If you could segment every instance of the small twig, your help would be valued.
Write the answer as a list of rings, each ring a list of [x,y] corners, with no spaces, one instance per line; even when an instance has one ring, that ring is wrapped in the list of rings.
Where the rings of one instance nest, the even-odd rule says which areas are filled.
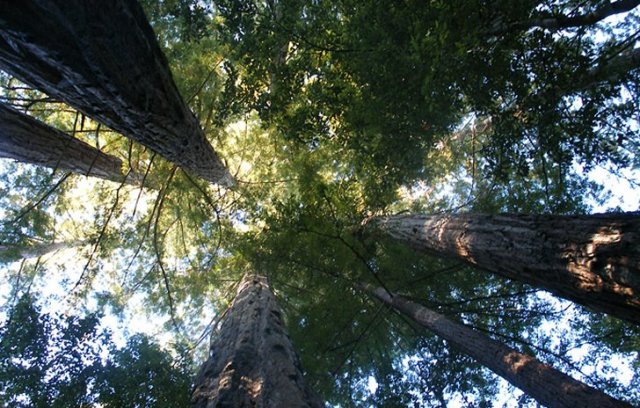
[[[17,216],[12,220],[11,219],[10,223],[16,223],[21,219],[28,213],[39,205],[51,195],[71,174],[71,172],[68,172],[61,177],[59,181],[40,198],[36,202],[31,204]]]
[[[109,223],[119,203],[121,189],[124,187],[129,171],[124,179],[116,190],[116,196],[113,204],[101,229],[100,233],[91,253],[84,267],[80,276],[73,287],[69,293],[73,293],[81,284],[91,263],[106,232]]]

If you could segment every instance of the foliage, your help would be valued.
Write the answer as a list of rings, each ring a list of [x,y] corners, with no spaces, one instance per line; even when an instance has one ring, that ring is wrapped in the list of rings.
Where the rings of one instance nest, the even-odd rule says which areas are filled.
[[[96,403],[106,407],[123,407],[183,406],[188,404],[190,386],[188,361],[184,361],[179,365],[172,364],[174,357],[144,336],[138,335],[130,338],[125,348],[119,349],[113,344],[109,334],[100,328],[100,315],[90,313],[84,317],[43,314],[30,295],[23,295],[15,306],[7,311],[8,319],[0,329],[0,400],[5,407],[61,407],[84,406]],[[105,351],[109,351],[108,358],[104,359]]]

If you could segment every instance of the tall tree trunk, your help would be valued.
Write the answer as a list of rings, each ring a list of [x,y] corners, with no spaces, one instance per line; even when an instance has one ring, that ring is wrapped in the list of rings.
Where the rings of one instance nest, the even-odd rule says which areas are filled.
[[[11,261],[21,259],[28,259],[42,256],[52,252],[86,244],[89,241],[83,240],[75,240],[73,241],[66,241],[49,243],[45,243],[29,245],[8,245],[0,244],[0,262],[5,261]]]
[[[106,154],[92,146],[65,133],[16,110],[0,103],[0,157],[9,158],[22,162],[39,165],[56,169],[68,170],[82,175],[93,176],[117,182],[125,181],[125,175],[122,170],[123,164],[119,158]],[[126,178],[126,183],[139,185],[143,177],[134,172],[130,172]]]
[[[491,34],[504,34],[518,30],[526,30],[537,27],[555,31],[563,29],[580,27],[593,25],[613,15],[629,12],[640,5],[640,0],[619,0],[614,2],[607,1],[593,11],[587,14],[580,14],[569,16],[554,16],[550,15],[532,19],[527,21],[518,22],[501,26],[491,31]]]
[[[235,299],[229,309],[224,314],[219,331],[215,333],[211,345],[209,358],[202,367],[196,380],[192,400],[193,406],[198,408],[229,407],[256,407],[261,408],[294,407],[323,407],[322,401],[305,385],[299,361],[284,327],[281,310],[278,306],[265,277],[254,275],[247,275],[241,282]]]
[[[450,320],[444,316],[423,306],[368,284],[360,283],[357,287],[409,317],[422,326],[446,340],[455,347],[519,388],[540,403],[549,407],[592,407],[597,408],[620,407],[631,407],[631,405],[613,398],[539,361],[533,357],[519,352],[498,341],[492,339],[463,325]]]
[[[580,81],[576,83],[578,89],[587,89],[598,83],[609,82],[613,82],[618,80],[630,72],[634,70],[640,69],[640,48],[634,48],[618,55],[596,66],[589,70],[584,80]]]
[[[170,161],[212,182],[232,184],[231,177],[207,140],[198,122],[181,97],[176,87],[166,60],[140,5],[134,0],[23,0],[18,2],[4,1],[0,3],[0,68],[38,89],[61,100],[128,137],[141,143]]]
[[[376,225],[391,236],[406,243],[419,251],[457,259],[489,271],[547,290],[556,295],[640,325],[640,213],[625,213],[576,216],[447,214],[443,215],[405,215],[374,219],[370,223]]]

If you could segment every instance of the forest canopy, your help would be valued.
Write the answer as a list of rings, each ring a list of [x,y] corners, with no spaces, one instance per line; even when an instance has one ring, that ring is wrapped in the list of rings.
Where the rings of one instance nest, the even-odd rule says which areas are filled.
[[[118,15],[120,8],[138,9],[134,1],[118,0],[104,10],[85,10],[72,0],[66,28],[55,34],[38,19],[44,8],[30,4],[32,14],[11,20],[8,4],[0,8],[0,158],[0,280],[0,379],[0,403],[34,405],[171,406],[188,402],[197,367],[205,360],[245,275],[264,275],[276,299],[308,385],[329,407],[536,406],[535,399],[508,383],[460,347],[362,289],[372,284],[535,359],[619,400],[640,406],[640,266],[638,216],[640,209],[640,2],[623,0],[504,1],[453,0],[449,1],[143,0],[141,9],[111,28],[83,22]],[[573,244],[578,235],[609,238],[615,247],[588,261],[588,267],[606,269],[602,262],[620,262],[598,277],[610,291],[597,301],[561,287],[565,282],[527,271],[555,268],[551,246],[532,253],[526,240]],[[454,256],[435,246],[423,250],[402,239],[400,223],[419,215],[422,226],[445,217],[450,230],[457,220],[467,220]],[[46,54],[48,37],[81,43]],[[466,241],[478,223],[488,239]],[[117,319],[122,341],[105,327]],[[129,40],[124,28],[133,26],[142,40]],[[582,226],[612,219],[607,229]],[[502,249],[502,257],[491,252],[489,242]],[[504,235],[506,244],[496,243],[491,234]],[[487,263],[477,252],[488,247]],[[523,279],[514,271],[524,264]]]

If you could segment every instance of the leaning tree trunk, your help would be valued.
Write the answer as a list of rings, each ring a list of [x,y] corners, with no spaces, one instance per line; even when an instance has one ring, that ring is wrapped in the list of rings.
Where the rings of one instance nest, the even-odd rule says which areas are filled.
[[[61,100],[128,137],[139,142],[174,163],[212,182],[232,184],[231,177],[207,140],[196,118],[188,108],[178,92],[166,60],[140,5],[134,0],[22,0],[0,2],[0,67],[25,82]]]
[[[267,408],[290,407],[323,407],[322,401],[305,385],[299,361],[284,327],[281,311],[265,277],[248,274],[242,281],[234,301],[223,317],[220,328],[212,339],[209,358],[202,367],[196,380],[192,400],[193,406],[198,408],[229,407],[247,407]]]
[[[374,219],[371,223],[379,227],[391,236],[404,242],[419,251],[457,259],[511,279],[517,280],[549,291],[556,295],[640,325],[640,213],[624,213],[574,216],[528,215],[482,215],[474,214],[420,215],[396,216]]]
[[[74,240],[72,241],[67,241],[48,243],[44,243],[24,245],[0,244],[0,263],[4,261],[15,261],[21,259],[26,259],[39,257],[56,251],[86,244],[88,240]]]
[[[119,158],[106,154],[90,145],[63,132],[5,105],[0,104],[0,157],[9,158],[22,162],[44,166],[56,169],[67,170],[87,176],[93,176],[117,182],[125,181],[130,184],[140,184],[143,178],[131,170],[127,176],[123,172],[123,163]]]
[[[581,382],[526,354],[521,353],[504,344],[461,324],[455,322],[436,312],[402,297],[365,283],[358,283],[357,287],[380,300],[434,333],[523,391],[540,403],[549,407],[589,407],[598,408],[631,407],[631,405],[613,398],[600,391]]]

